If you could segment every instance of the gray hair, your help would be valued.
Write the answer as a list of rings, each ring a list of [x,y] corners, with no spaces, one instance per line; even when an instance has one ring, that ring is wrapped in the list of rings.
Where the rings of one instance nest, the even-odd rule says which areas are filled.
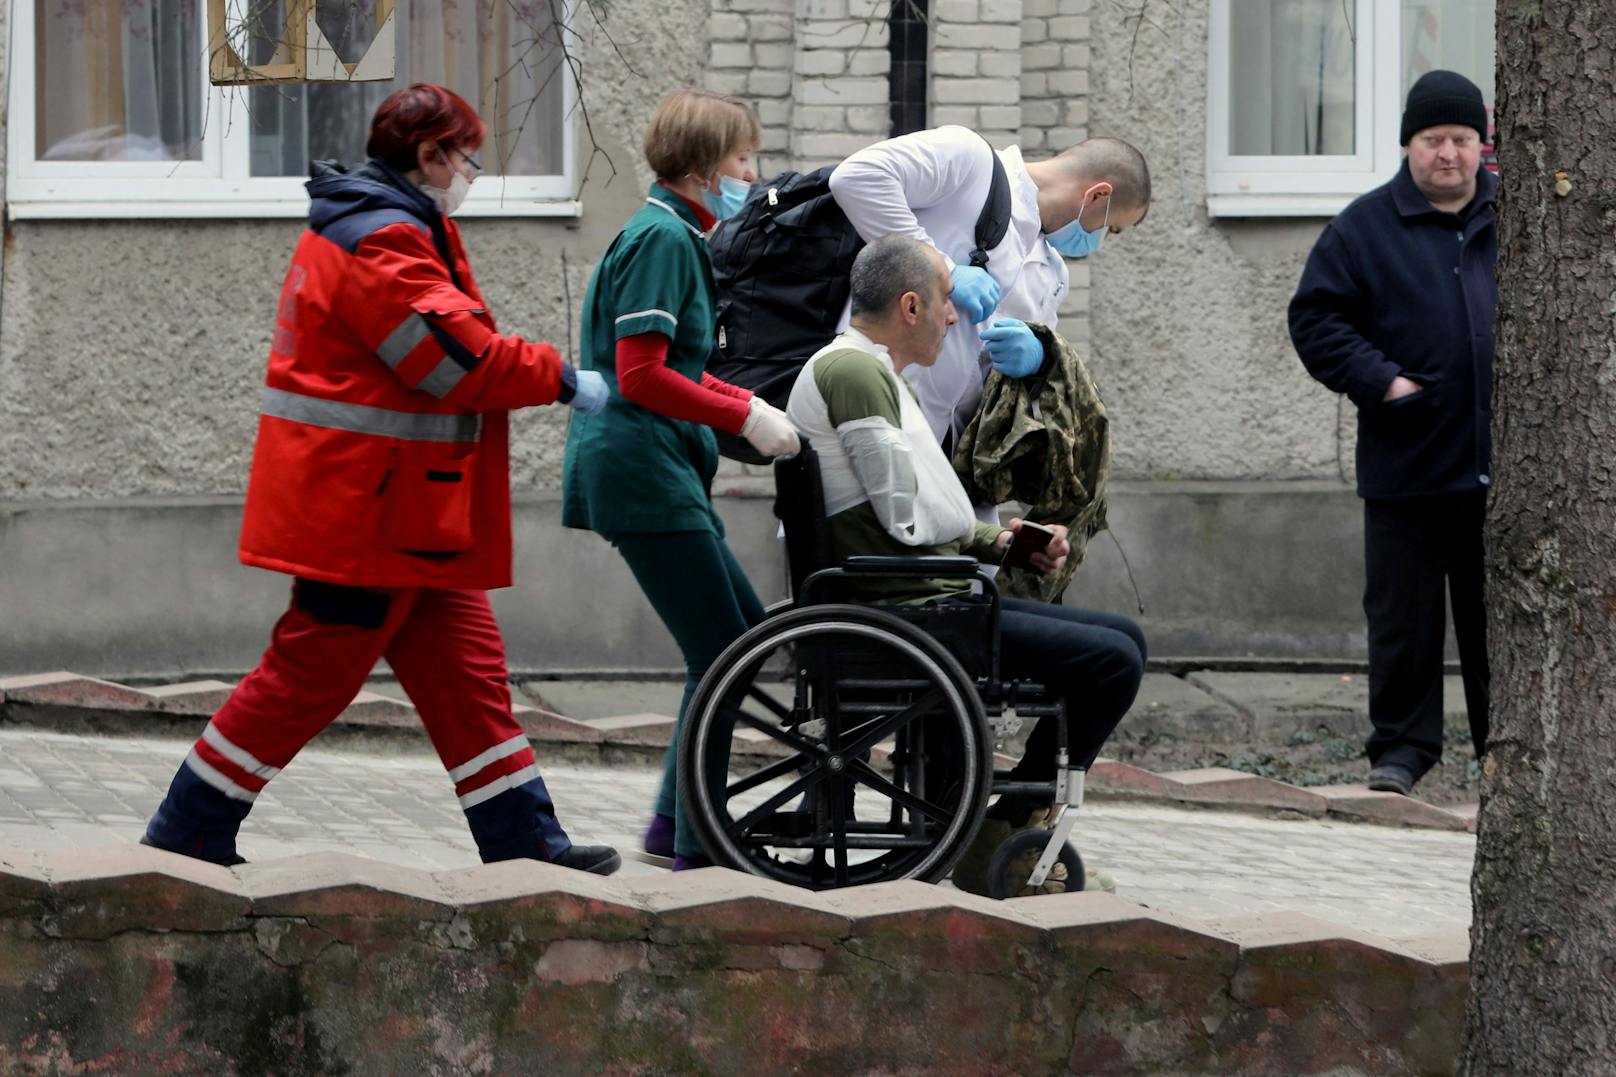
[[[856,257],[851,269],[851,316],[884,316],[903,293],[914,292],[930,300],[937,278],[938,266],[929,253],[927,245],[915,239],[900,235],[887,235],[864,247]]]

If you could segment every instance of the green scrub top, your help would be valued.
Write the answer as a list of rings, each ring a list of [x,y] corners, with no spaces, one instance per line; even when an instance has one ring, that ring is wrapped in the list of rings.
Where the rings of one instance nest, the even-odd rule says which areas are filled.
[[[572,414],[563,464],[563,525],[604,534],[707,530],[722,537],[724,531],[711,502],[710,487],[719,460],[714,433],[706,426],[663,416],[624,399],[618,388],[614,349],[619,339],[652,331],[670,337],[667,367],[699,384],[715,341],[716,293],[707,243],[694,212],[679,196],[654,183],[642,208],[629,221],[595,268],[585,296],[579,366],[602,373],[610,390],[605,408],[593,415]]]

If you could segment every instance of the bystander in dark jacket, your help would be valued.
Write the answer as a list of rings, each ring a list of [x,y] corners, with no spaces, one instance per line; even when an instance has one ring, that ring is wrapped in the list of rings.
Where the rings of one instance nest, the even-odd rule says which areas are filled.
[[[1489,698],[1483,595],[1483,526],[1490,466],[1493,324],[1496,307],[1496,178],[1479,164],[1488,118],[1480,88],[1459,73],[1437,70],[1421,77],[1410,90],[1400,136],[1408,154],[1394,179],[1359,198],[1327,226],[1311,254],[1289,311],[1292,340],[1309,373],[1329,388],[1346,394],[1358,409],[1357,481],[1365,507],[1365,598],[1370,674],[1369,788],[1405,794],[1442,757],[1444,708],[1442,703],[1447,601],[1451,602],[1472,738],[1478,757],[1486,750]]]
[[[1290,330],[1299,355],[1311,375],[1330,389],[1346,394],[1358,409],[1357,480],[1360,497],[1393,498],[1474,490],[1488,484],[1497,239],[1493,208],[1498,179],[1481,170],[1474,199],[1457,213],[1437,210],[1415,184],[1406,160],[1393,180],[1356,200],[1327,226],[1312,253],[1290,307]],[[1423,391],[1389,401],[1382,399],[1398,374],[1424,386]]]

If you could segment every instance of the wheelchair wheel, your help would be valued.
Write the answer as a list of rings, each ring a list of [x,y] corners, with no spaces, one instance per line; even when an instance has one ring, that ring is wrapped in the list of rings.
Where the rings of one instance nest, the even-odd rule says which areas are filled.
[[[815,890],[898,879],[941,880],[960,856],[982,817],[992,776],[985,716],[972,679],[941,643],[895,616],[869,607],[827,604],[791,610],[761,624],[736,641],[714,663],[690,700],[679,749],[678,772],[681,804],[708,855],[718,864]]]
[[[1027,881],[1050,838],[1050,831],[1035,829],[1014,834],[999,846],[991,859],[988,870],[989,895],[995,899],[1061,892],[1072,893],[1083,891],[1086,883],[1085,869],[1079,853],[1068,843],[1062,845],[1057,855],[1056,865],[1065,865],[1066,873],[1063,889],[1049,889],[1054,882],[1055,864],[1051,869],[1051,877],[1046,879],[1043,887],[1035,891],[1027,887]]]

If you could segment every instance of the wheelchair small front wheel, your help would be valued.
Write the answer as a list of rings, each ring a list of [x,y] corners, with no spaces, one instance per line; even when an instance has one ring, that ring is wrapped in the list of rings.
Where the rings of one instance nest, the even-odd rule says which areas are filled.
[[[1026,883],[1049,841],[1051,831],[1038,829],[1025,831],[1013,835],[999,846],[991,859],[988,870],[989,894],[995,899],[1057,893],[1082,892],[1086,883],[1085,869],[1080,854],[1068,843],[1062,844],[1050,872],[1041,887],[1032,890]]]

